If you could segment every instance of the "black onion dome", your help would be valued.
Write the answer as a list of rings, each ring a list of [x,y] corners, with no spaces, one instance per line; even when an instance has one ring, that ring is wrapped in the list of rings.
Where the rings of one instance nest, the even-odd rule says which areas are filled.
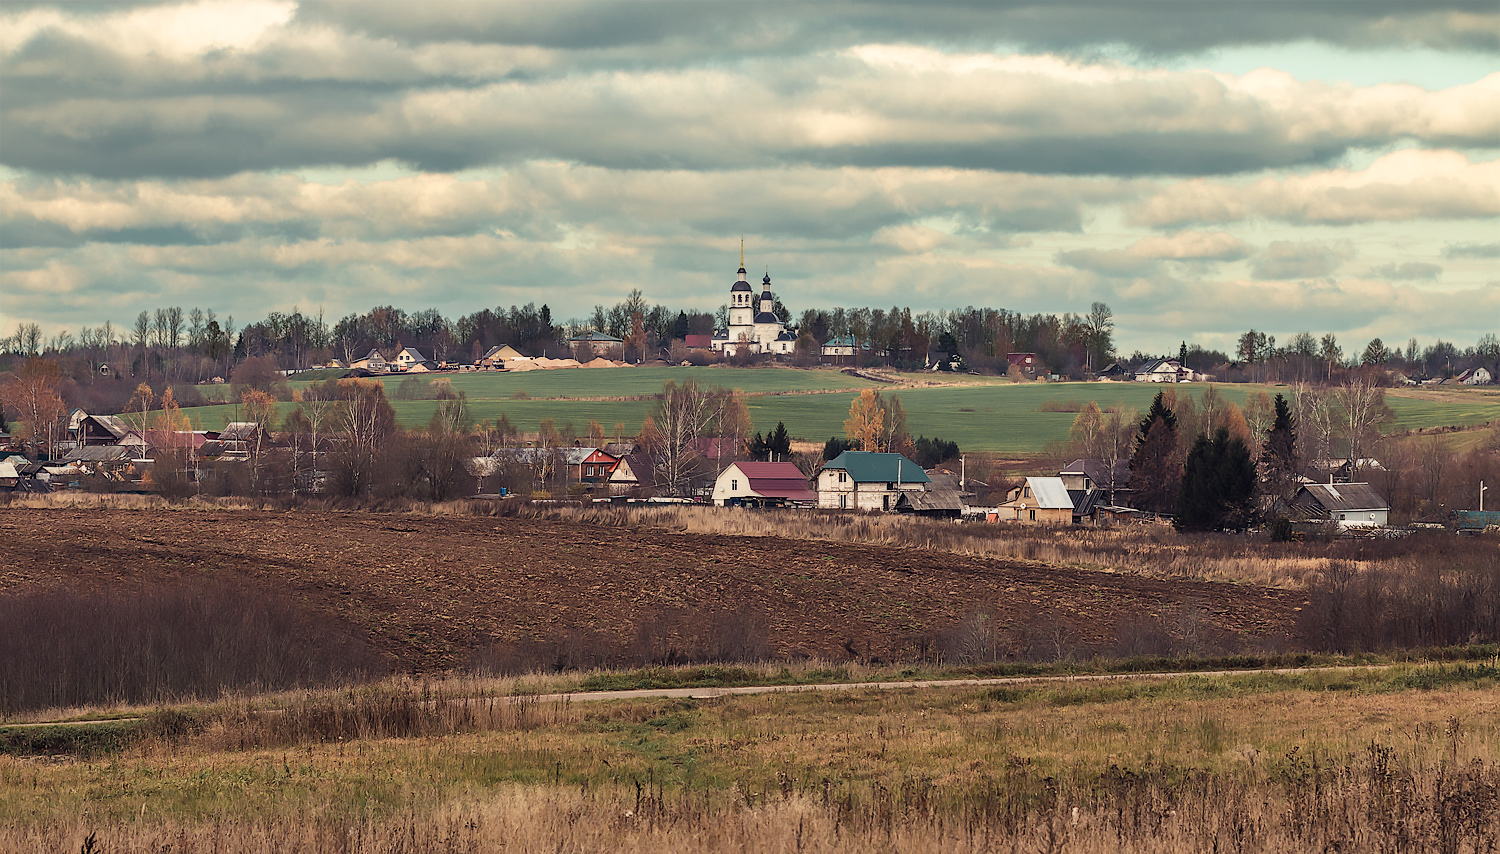
[[[731,289],[731,292],[750,292],[752,289],[748,281],[740,280],[734,283]]]
[[[772,312],[763,312],[756,313],[753,323],[781,323],[780,318]]]

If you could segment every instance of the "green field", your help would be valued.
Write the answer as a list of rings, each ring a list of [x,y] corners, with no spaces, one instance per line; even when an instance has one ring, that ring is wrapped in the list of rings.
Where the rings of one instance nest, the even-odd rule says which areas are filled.
[[[581,433],[596,419],[610,434],[621,421],[632,435],[655,404],[649,399],[624,399],[654,394],[667,379],[697,378],[702,383],[740,388],[750,395],[749,407],[755,431],[767,430],[783,420],[794,437],[818,442],[841,433],[855,389],[879,385],[834,371],[775,368],[638,368],[537,371],[518,374],[449,374],[454,389],[466,393],[475,420],[506,418],[519,429],[528,432],[550,417],[559,428],[570,422]],[[903,402],[911,432],[956,441],[963,449],[1008,454],[1033,454],[1066,437],[1076,413],[1043,411],[1044,404],[1094,400],[1102,407],[1122,405],[1144,410],[1160,387],[1135,383],[1013,383],[982,379],[975,385],[891,389]],[[1405,430],[1446,425],[1473,425],[1500,418],[1500,391],[1446,388],[1441,391],[1391,390],[1386,399],[1398,418],[1392,429]],[[391,400],[399,422],[408,427],[425,426],[434,408],[434,400]],[[233,405],[187,409],[196,427],[216,430],[235,417]],[[1242,406],[1247,395],[1259,391],[1287,393],[1286,387],[1226,384],[1215,386],[1225,398]],[[1178,392],[1201,396],[1204,385],[1179,386]],[[400,377],[384,379],[392,398]],[[295,404],[282,403],[279,411],[285,416]]]

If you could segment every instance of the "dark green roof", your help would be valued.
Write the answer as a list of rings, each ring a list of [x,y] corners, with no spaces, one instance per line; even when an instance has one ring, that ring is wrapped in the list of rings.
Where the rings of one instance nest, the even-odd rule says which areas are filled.
[[[823,464],[825,469],[844,470],[857,482],[883,482],[928,483],[929,479],[922,468],[900,454],[857,451],[845,451],[836,458]]]

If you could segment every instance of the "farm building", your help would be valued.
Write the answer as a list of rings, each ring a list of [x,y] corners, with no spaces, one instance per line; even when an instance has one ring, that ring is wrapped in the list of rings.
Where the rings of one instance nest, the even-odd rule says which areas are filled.
[[[376,373],[387,372],[391,368],[378,349],[372,349],[368,354],[358,359],[352,360],[349,364],[350,369],[361,369]]]
[[[1072,524],[1074,520],[1074,503],[1061,477],[1028,477],[1022,485],[1014,488],[1007,495],[1007,501],[999,506],[999,521],[1013,521],[1031,524]]]
[[[1300,486],[1291,503],[1306,517],[1333,522],[1341,529],[1361,527],[1383,527],[1388,523],[1389,504],[1367,483],[1349,483],[1329,484],[1313,483]]]
[[[592,331],[585,334],[579,335],[569,339],[569,344],[576,350],[581,347],[587,348],[594,356],[608,356],[622,348],[624,343],[622,339],[596,331]]]
[[[1085,491],[1096,489],[1104,493],[1110,504],[1128,504],[1128,498],[1132,491],[1130,487],[1130,464],[1128,459],[1116,460],[1113,464],[1097,459],[1077,459],[1057,473],[1069,491]]]
[[[721,506],[782,506],[788,504],[815,504],[819,496],[809,487],[807,477],[795,464],[788,462],[759,462],[739,461],[731,464],[717,477],[712,494],[713,504]]]
[[[844,509],[892,511],[905,493],[925,491],[930,479],[920,466],[900,454],[857,451],[845,451],[836,458],[825,463],[817,478],[818,507],[824,509]]]
[[[92,415],[78,408],[70,415],[68,429],[70,436],[78,447],[116,444],[129,433],[130,429],[124,420],[118,416],[104,415]]]

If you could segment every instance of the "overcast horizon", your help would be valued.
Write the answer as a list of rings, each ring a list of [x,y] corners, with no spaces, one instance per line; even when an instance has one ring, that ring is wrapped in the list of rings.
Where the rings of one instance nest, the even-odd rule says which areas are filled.
[[[753,281],[767,270],[788,309],[898,305],[919,311],[984,305],[1030,313],[1085,313],[1096,299],[1113,307],[1120,351],[1175,352],[1179,340],[1230,351],[1242,331],[1335,333],[1349,355],[1377,335],[1394,348],[1411,337],[1466,346],[1500,327],[1500,17],[1495,3],[671,3],[350,3],[346,2],[0,3],[0,336],[33,321],[48,335],[110,320],[121,330],[144,308],[203,306],[244,323],[295,307],[333,319],[383,304],[456,316],[499,305],[547,303],[558,320],[583,317],[639,288],[652,303],[711,311],[725,302],[743,241]]]

